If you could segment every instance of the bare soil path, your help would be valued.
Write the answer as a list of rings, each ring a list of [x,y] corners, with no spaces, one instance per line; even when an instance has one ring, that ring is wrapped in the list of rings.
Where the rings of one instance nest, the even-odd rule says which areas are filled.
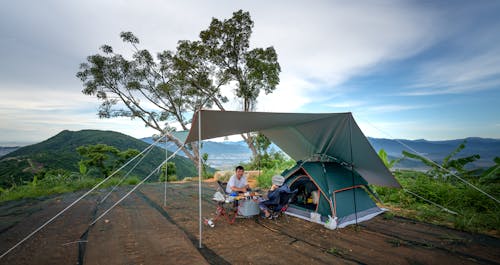
[[[159,184],[149,184],[142,187],[125,200],[92,227],[87,226],[94,218],[103,212],[128,191],[130,187],[121,188],[102,204],[97,203],[105,192],[92,194],[2,259],[0,264],[216,264],[434,264],[500,264],[500,239],[493,237],[468,233],[398,217],[385,218],[380,216],[358,225],[336,230],[328,230],[319,225],[295,218],[281,218],[276,221],[257,218],[239,218],[231,225],[219,219],[214,228],[203,225],[203,248],[198,249],[198,197],[197,182],[168,184],[166,207],[163,207],[164,187]],[[0,254],[4,252],[83,193],[75,193],[58,196],[0,204]],[[211,200],[217,183],[204,183],[202,198],[202,216],[208,218],[214,217],[216,206]]]

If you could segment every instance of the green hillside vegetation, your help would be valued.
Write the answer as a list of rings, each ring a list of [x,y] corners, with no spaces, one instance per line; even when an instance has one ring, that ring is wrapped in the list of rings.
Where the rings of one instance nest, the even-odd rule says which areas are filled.
[[[111,131],[85,130],[75,132],[66,130],[40,143],[24,147],[12,152],[1,158],[0,163],[0,187],[4,189],[16,185],[21,185],[28,182],[32,182],[35,175],[42,176],[51,171],[58,170],[62,170],[62,172],[80,172],[79,163],[82,159],[76,150],[79,146],[90,145],[103,144],[114,147],[122,151],[130,149],[135,149],[141,151],[148,147],[149,145],[140,140],[134,138],[123,134]],[[131,175],[141,179],[146,176],[165,159],[165,151],[159,147],[154,147],[144,160],[134,170]],[[197,171],[192,162],[185,158],[180,156],[176,156],[171,161],[175,163],[177,178],[181,179],[185,177],[197,175]],[[101,177],[96,172],[89,169],[89,176]],[[125,171],[133,166],[133,163],[123,170]],[[152,177],[153,181],[159,179]]]
[[[498,202],[465,183],[464,180],[495,198],[500,198],[500,157],[495,157],[493,166],[485,170],[467,170],[466,166],[480,158],[477,154],[459,157],[458,155],[465,147],[466,143],[464,140],[457,148],[444,158],[441,165],[422,156],[403,151],[404,159],[411,159],[419,161],[431,168],[425,172],[419,172],[408,170],[402,170],[393,172],[395,176],[403,188],[399,189],[373,186],[373,188],[379,196],[384,205],[394,210],[384,216],[389,219],[394,213],[410,218],[442,225],[450,226],[456,229],[472,232],[489,233],[499,237],[500,217],[500,206]],[[379,155],[389,169],[396,161],[388,161],[385,151],[381,150]]]

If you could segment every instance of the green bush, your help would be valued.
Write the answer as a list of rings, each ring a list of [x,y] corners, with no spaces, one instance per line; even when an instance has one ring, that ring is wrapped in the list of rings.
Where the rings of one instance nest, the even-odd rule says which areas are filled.
[[[281,174],[284,170],[292,167],[296,162],[286,157],[280,152],[275,153],[271,153],[268,157],[268,161],[267,159],[262,165],[265,165],[260,169],[262,173],[257,178],[257,185],[262,188],[268,188],[272,185],[271,180],[272,176]]]
[[[389,188],[373,186],[373,189],[385,204],[399,208],[410,210],[410,212],[401,211],[402,214],[408,217],[427,222],[450,225],[457,229],[473,232],[484,232],[500,228],[500,208],[497,203],[483,194],[471,187],[461,182],[452,181],[441,178],[434,178],[423,173],[411,171],[400,171],[395,173],[396,178],[400,182],[404,189]],[[482,183],[478,178],[471,180],[474,185],[495,197],[499,198],[500,186],[496,183]],[[450,213],[403,190],[406,189],[428,200],[457,213],[456,215]]]
[[[178,179],[179,178],[175,175],[171,175],[169,174],[167,178],[168,183],[169,182],[173,181],[177,181]],[[164,173],[162,176],[161,174],[158,180],[159,182],[163,182],[165,181],[164,177]]]
[[[56,170],[47,171],[43,176],[36,175],[31,182],[25,182],[24,185],[15,185],[8,189],[0,189],[0,202],[3,201],[16,200],[26,198],[30,198],[50,195],[71,192],[84,189],[90,189],[103,180],[102,178],[96,178],[75,173],[71,173],[66,171]],[[100,186],[100,188],[104,188],[114,186],[118,184],[125,185],[135,185],[141,181],[137,176],[129,177],[121,183],[122,177],[116,176],[109,179]]]
[[[273,176],[282,172],[284,170],[280,170],[277,169],[273,170],[266,170],[262,172],[262,174],[257,177],[257,183],[259,187],[263,188],[267,188],[271,187],[272,183],[272,176]]]
[[[134,176],[133,177],[129,177],[124,181],[125,183],[125,185],[137,185],[141,181],[138,177]]]

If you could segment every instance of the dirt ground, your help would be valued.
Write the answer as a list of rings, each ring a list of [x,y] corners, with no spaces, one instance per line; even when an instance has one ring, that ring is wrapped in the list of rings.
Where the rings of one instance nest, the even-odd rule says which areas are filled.
[[[148,184],[133,193],[90,228],[89,223],[121,198],[130,188],[122,187],[103,203],[98,203],[106,192],[102,191],[90,195],[0,260],[0,264],[312,264],[500,264],[500,239],[484,235],[466,233],[443,227],[398,217],[385,218],[381,215],[369,221],[342,229],[328,230],[319,225],[292,217],[271,220],[256,218],[237,218],[234,224],[229,224],[223,220],[218,220],[213,229],[203,224],[202,237],[203,247],[198,249],[198,188],[195,182],[168,184],[166,206],[164,207],[164,184]],[[0,255],[81,195],[82,193],[69,194],[0,204]],[[202,197],[202,217],[214,218],[216,205],[211,199],[216,187],[215,182],[205,182]]]

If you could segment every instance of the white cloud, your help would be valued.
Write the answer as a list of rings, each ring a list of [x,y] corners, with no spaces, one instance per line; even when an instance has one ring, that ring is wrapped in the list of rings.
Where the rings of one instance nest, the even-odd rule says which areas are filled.
[[[477,22],[473,16],[488,16],[479,12],[490,12],[495,9],[487,10],[489,5],[475,5],[460,15],[466,14],[466,19],[451,19],[439,26],[442,32],[448,30],[454,34],[448,34],[445,42],[450,44],[445,48],[438,48],[440,53],[421,63],[417,70],[415,80],[402,95],[419,96],[471,93],[487,90],[498,89],[500,84],[500,48],[497,44],[500,40],[499,28],[500,24],[499,20]],[[447,16],[458,15],[450,12]]]
[[[471,93],[484,90],[493,89],[498,89],[500,85],[500,59],[498,55],[500,53],[500,49],[495,49],[495,51],[488,51],[487,53],[478,55],[469,55],[467,59],[457,60],[456,58],[448,59],[448,58],[428,63],[422,66],[419,72],[419,81],[411,86],[412,91],[400,93],[403,95],[418,96],[432,95],[449,94]]]
[[[130,54],[130,47],[122,44],[118,36],[121,31],[133,31],[141,40],[141,47],[149,49],[154,53],[167,49],[174,49],[178,40],[185,39],[196,40],[200,31],[207,28],[213,16],[222,19],[229,18],[232,12],[241,9],[249,11],[255,23],[251,43],[251,47],[266,47],[272,45],[276,48],[282,71],[280,84],[275,92],[267,96],[262,94],[258,101],[257,111],[293,112],[310,103],[322,104],[342,91],[338,85],[360,74],[365,74],[380,64],[410,57],[429,47],[446,36],[448,30],[442,26],[444,18],[431,6],[399,2],[355,2],[317,1],[313,3],[301,1],[175,1],[78,1],[36,1],[21,0],[6,2],[0,12],[0,90],[2,95],[0,110],[10,116],[0,118],[2,124],[1,139],[20,137],[36,137],[43,139],[60,130],[74,128],[95,128],[116,130],[140,137],[152,133],[144,128],[140,121],[131,122],[126,119],[114,119],[100,120],[95,115],[98,105],[97,99],[81,94],[82,84],[75,77],[79,64],[89,55],[97,52],[100,45],[106,43],[111,44],[118,52]],[[465,70],[460,71],[459,65],[453,68],[453,61],[431,64],[422,68],[422,76],[433,73],[433,68],[442,67],[442,72],[435,72],[431,82],[448,84],[453,77],[462,76],[454,81],[461,85],[468,86],[470,81],[489,77],[497,70],[498,58],[490,58],[486,56],[469,62]],[[411,109],[403,105],[374,107],[370,110],[382,112]],[[349,100],[329,107],[361,107],[366,105],[360,101]],[[233,99],[232,87],[225,87],[223,94]],[[484,71],[474,71],[475,67],[491,66],[491,73]],[[227,105],[229,109],[240,109],[239,103],[235,101]],[[6,137],[7,128],[18,128],[20,133],[11,133]],[[426,87],[418,87],[418,91],[423,91]]]
[[[375,113],[398,112],[401,111],[419,109],[433,107],[432,105],[412,105],[406,104],[408,105],[379,105],[367,107],[365,111],[362,112]]]
[[[312,101],[307,92],[313,89],[313,85],[305,80],[295,76],[289,76],[285,75],[277,89],[272,94],[266,95],[262,94],[258,101],[258,111],[275,112],[291,112]]]

